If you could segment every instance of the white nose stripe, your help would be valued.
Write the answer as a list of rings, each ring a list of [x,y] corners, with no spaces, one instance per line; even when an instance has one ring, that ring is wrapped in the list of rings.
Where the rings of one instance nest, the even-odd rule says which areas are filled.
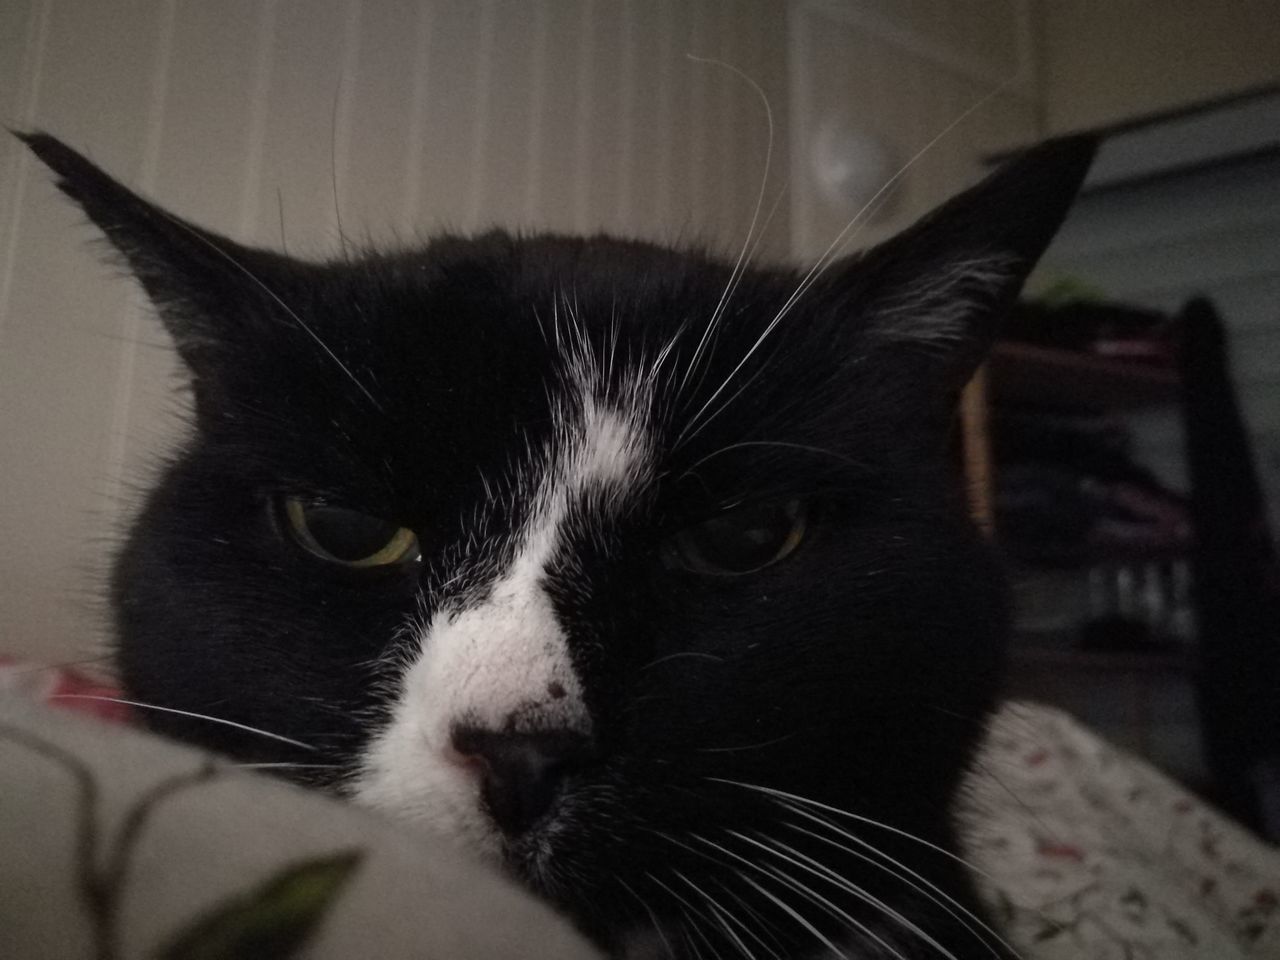
[[[429,710],[444,727],[459,722],[496,730],[524,730],[557,727],[590,733],[590,723],[565,635],[540,580],[540,569],[530,557],[521,556],[480,606],[452,615],[442,611],[434,617],[423,639],[422,673],[414,679],[431,691]]]
[[[535,490],[527,523],[516,533],[512,559],[475,606],[439,609],[419,633],[416,659],[403,676],[400,697],[390,710],[390,721],[372,741],[355,788],[356,797],[374,806],[431,823],[492,849],[498,840],[479,807],[476,780],[446,760],[454,724],[509,731],[564,729],[590,736],[593,726],[566,634],[544,581],[564,541],[566,524],[607,518],[624,508],[635,487],[648,483],[652,469],[652,451],[643,422],[644,391],[632,390],[633,409],[626,412],[597,400],[584,383],[576,409],[559,408],[557,427],[542,476],[517,488]]]
[[[566,635],[542,581],[559,547],[571,505],[584,499],[601,515],[622,507],[629,483],[642,478],[647,449],[642,437],[630,420],[590,399],[583,406],[579,427],[563,437],[571,455],[555,459],[557,466],[542,480],[530,521],[522,531],[516,556],[480,605],[458,612],[443,611],[434,616],[422,639],[423,659],[434,700],[450,713],[447,723],[464,716],[471,723],[503,730],[514,723],[516,729],[558,726],[589,734],[590,722]]]

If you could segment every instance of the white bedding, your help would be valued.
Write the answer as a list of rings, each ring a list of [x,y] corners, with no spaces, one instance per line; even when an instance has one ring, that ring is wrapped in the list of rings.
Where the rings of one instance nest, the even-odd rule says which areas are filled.
[[[533,899],[452,851],[343,805],[264,777],[212,764],[199,754],[122,726],[105,725],[0,694],[0,957],[49,959],[95,957],[95,941],[111,940],[116,958],[188,955],[177,948],[202,942],[202,957],[264,956],[262,944],[305,943],[308,958],[425,957],[440,960],[571,960],[595,956],[568,927]],[[1109,747],[1060,712],[1018,703],[999,714],[963,804],[970,842],[965,857],[985,874],[982,881],[1004,934],[1027,960],[1139,958],[1280,959],[1280,853],[1246,834],[1145,764]]]

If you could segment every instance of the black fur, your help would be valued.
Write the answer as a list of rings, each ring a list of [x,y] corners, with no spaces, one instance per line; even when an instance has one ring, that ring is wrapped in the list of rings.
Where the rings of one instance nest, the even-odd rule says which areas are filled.
[[[609,950],[644,932],[682,957],[707,953],[818,956],[825,936],[862,956],[936,957],[930,936],[963,958],[1003,949],[954,907],[820,821],[826,817],[976,911],[970,880],[956,862],[905,836],[802,803],[798,813],[744,783],[767,787],[866,817],[955,852],[951,804],[998,691],[1006,618],[1003,585],[985,544],[971,527],[947,451],[953,397],[982,356],[998,320],[1065,213],[1092,155],[1092,143],[1068,139],[1037,148],[888,244],[828,269],[754,352],[748,353],[801,281],[791,270],[747,270],[696,370],[689,364],[731,276],[730,266],[705,255],[601,237],[443,237],[421,249],[314,265],[244,247],[184,223],[134,195],[52,137],[34,133],[23,138],[122,254],[153,300],[193,375],[197,424],[139,516],[114,576],[119,668],[130,697],[254,725],[318,747],[319,754],[170,714],[148,716],[156,729],[247,760],[335,764],[297,777],[341,792],[396,683],[394,649],[411,617],[484,586],[524,508],[514,479],[552,438],[552,405],[564,389],[563,343],[575,315],[593,354],[615,357],[615,372],[650,363],[675,338],[654,394],[656,474],[606,526],[583,524],[546,576],[592,715],[600,759],[566,783],[554,838],[508,844],[509,867]],[[663,539],[733,501],[798,497],[812,504],[811,534],[790,558],[755,574],[731,579],[673,570],[660,559]],[[323,498],[412,527],[425,549],[420,567],[370,573],[328,566],[283,539],[269,504],[280,492]],[[794,887],[788,876],[821,894],[829,908]],[[906,915],[914,930],[866,897]],[[692,437],[689,420],[710,403]]]

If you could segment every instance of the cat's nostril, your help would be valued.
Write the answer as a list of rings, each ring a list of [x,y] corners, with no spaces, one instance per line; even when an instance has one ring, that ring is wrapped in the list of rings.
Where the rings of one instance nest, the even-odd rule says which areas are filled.
[[[470,726],[455,726],[451,736],[451,746],[464,763],[473,764],[480,774],[483,801],[492,819],[505,834],[513,837],[524,833],[548,812],[560,790],[565,777],[595,759],[590,738],[570,730],[547,730],[527,732],[504,732]]]

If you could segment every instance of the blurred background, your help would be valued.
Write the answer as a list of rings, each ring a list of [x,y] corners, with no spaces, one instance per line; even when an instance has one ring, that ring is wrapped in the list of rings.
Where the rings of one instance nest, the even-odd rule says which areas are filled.
[[[1280,590],[1271,535],[1280,498],[1280,21],[1270,0],[297,0],[5,0],[0,5],[0,120],[16,128],[47,128],[167,208],[238,239],[315,257],[337,254],[341,236],[385,244],[445,229],[515,228],[610,232],[738,251],[763,182],[769,218],[756,257],[811,263],[890,177],[919,155],[851,241],[851,249],[884,237],[977,176],[1002,154],[1048,135],[1091,129],[1109,134],[1084,196],[1031,285],[991,363],[965,396],[961,452],[976,513],[998,539],[1015,573],[1019,627],[1014,650],[1014,691],[1057,703],[1209,795],[1258,829],[1280,837]],[[175,361],[139,293],[102,260],[92,232],[11,138],[0,138],[0,655],[57,663],[96,656],[105,630],[97,598],[112,542],[183,421]],[[722,60],[747,74],[767,99],[731,71],[695,58]]]

